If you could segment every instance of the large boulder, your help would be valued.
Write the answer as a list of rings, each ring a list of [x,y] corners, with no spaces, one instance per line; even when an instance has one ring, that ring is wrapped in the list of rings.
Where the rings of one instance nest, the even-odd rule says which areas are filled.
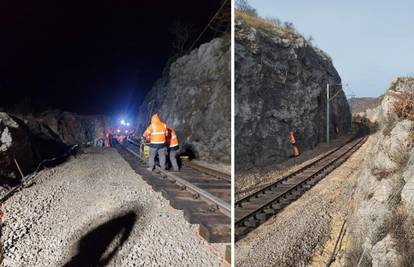
[[[337,126],[342,134],[347,132],[351,126],[351,114],[346,97],[341,88],[341,80],[330,58],[324,52],[313,46],[301,36],[290,29],[276,26],[259,18],[255,18],[245,15],[236,17],[235,26],[235,134],[236,168],[265,165],[271,163],[281,162],[292,156],[292,147],[289,140],[289,132],[293,130],[300,150],[311,149],[326,138],[326,93],[327,83],[331,85],[330,95],[336,97],[330,102],[331,112],[330,135],[335,139]]]
[[[0,112],[0,180],[4,180],[1,184],[6,183],[10,183],[19,179],[19,175],[15,160],[17,161],[24,173],[26,173],[32,169],[34,164],[34,157],[30,140],[24,125],[19,124],[18,121],[6,113]]]
[[[69,112],[64,112],[57,110],[49,110],[37,115],[36,116],[36,120],[43,124],[48,126],[64,143],[72,145],[75,144],[87,144],[93,143],[99,138],[103,137],[106,128],[110,128],[109,118],[104,116],[96,115],[81,115]]]
[[[45,159],[49,159],[62,156],[68,151],[68,146],[62,142],[60,138],[46,125],[32,119],[24,119],[5,113],[0,113],[0,180],[1,184],[12,184],[22,179],[15,162],[17,162],[24,176],[34,171],[38,164]]]
[[[137,124],[137,129],[139,133],[143,132],[149,123],[152,114],[157,113],[168,125],[176,130],[183,150],[202,160],[214,162],[230,163],[231,156],[231,100],[230,43],[228,38],[216,38],[194,50],[189,54],[179,58],[171,64],[164,77],[157,81],[152,89],[146,96],[143,103],[139,109]]]

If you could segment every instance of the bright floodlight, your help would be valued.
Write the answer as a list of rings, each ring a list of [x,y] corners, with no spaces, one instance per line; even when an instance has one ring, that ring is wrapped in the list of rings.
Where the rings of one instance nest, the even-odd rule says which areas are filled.
[[[120,133],[120,129],[117,129],[117,133]]]
[[[130,126],[130,123],[128,122],[127,121],[126,126]]]
[[[121,125],[125,125],[125,120],[121,120]]]

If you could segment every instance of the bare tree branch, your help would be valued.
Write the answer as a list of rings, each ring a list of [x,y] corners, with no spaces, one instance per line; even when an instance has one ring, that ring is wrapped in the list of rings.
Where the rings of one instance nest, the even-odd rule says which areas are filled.
[[[180,21],[175,21],[170,28],[170,32],[174,35],[175,39],[173,43],[172,42],[172,47],[174,51],[174,53],[178,55],[182,55],[186,50],[187,45],[189,45],[190,41],[191,38],[195,31],[195,28],[193,24],[189,23],[185,23]]]

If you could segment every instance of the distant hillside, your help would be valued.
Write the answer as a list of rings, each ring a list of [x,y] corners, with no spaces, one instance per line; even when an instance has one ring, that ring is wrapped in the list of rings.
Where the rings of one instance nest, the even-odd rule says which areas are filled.
[[[372,97],[365,97],[355,98],[349,99],[349,103],[351,107],[352,114],[363,112],[364,112],[368,109],[372,109],[378,106],[381,102],[383,98],[383,96],[381,96],[376,98]]]

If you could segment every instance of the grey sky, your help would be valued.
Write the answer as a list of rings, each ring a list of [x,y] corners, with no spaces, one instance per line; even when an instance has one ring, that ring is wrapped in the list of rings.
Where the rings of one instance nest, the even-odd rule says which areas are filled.
[[[348,83],[351,90],[358,96],[378,96],[384,93],[393,78],[400,76],[414,75],[414,1],[405,0],[387,1],[382,0],[378,1],[371,0],[363,1],[349,0],[345,1],[333,0],[294,0],[290,1],[268,0],[249,0],[250,4],[255,8],[261,17],[274,17],[293,23],[298,31],[305,36],[313,36],[315,44],[331,56],[334,64],[340,75],[344,84]],[[344,88],[349,93],[350,91]]]

